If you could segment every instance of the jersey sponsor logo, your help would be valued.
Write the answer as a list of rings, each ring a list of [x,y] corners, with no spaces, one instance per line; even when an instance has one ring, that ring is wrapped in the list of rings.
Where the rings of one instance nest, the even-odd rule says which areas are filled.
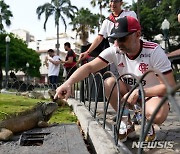
[[[148,69],[148,64],[142,63],[140,63],[139,66],[139,70],[143,73],[145,73]]]
[[[131,77],[128,78],[124,77],[123,80],[125,83],[131,86],[133,86],[137,84],[137,80],[134,78],[129,78]],[[146,80],[142,80],[141,82],[143,87],[144,86],[146,85]]]
[[[146,53],[144,54],[140,54],[140,58],[145,57],[151,57],[151,55]]]
[[[118,65],[120,67],[125,67],[124,63],[123,62]]]

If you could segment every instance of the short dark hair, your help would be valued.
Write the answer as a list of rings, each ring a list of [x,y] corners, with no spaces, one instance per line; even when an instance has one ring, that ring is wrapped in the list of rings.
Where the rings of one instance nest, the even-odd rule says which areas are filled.
[[[50,49],[47,51],[53,53],[55,51],[52,49]]]
[[[67,47],[71,48],[71,44],[68,42],[64,43],[64,46],[69,46]]]
[[[177,11],[177,15],[180,14],[180,7]]]
[[[122,0],[108,0],[111,2],[116,2],[114,1],[118,2],[122,2]]]

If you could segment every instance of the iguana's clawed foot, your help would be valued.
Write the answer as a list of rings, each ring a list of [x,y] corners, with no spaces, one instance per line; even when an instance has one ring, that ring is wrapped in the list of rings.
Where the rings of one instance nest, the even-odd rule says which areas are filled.
[[[43,121],[39,121],[38,123],[38,127],[45,128],[43,127],[48,127],[49,125],[47,122]]]

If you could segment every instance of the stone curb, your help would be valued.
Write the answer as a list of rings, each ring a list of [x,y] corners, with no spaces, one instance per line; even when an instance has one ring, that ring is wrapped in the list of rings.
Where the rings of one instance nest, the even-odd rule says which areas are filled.
[[[113,141],[112,140],[109,134],[106,133],[106,132],[98,122],[94,120],[90,113],[82,104],[77,101],[73,99],[68,99],[68,101],[69,105],[73,107],[73,110],[77,117],[80,122],[82,129],[84,132],[86,137],[90,138],[90,140],[92,143],[97,154],[115,154],[119,153],[117,148]]]

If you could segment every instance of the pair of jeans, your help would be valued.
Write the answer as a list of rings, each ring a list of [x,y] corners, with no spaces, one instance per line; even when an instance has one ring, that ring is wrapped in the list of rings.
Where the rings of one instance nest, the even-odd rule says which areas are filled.
[[[58,76],[49,76],[49,82],[52,86],[53,89],[56,89],[57,88],[57,84]]]

